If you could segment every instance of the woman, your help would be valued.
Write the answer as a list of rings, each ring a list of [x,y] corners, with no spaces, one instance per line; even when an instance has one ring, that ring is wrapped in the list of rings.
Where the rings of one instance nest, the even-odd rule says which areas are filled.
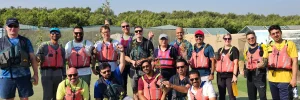
[[[223,35],[224,45],[225,46],[219,49],[216,57],[217,61],[216,69],[217,73],[217,81],[219,92],[219,100],[225,100],[226,91],[226,87],[227,87],[230,100],[236,100],[236,98],[233,93],[232,87],[232,83],[235,82],[237,82],[238,66],[239,52],[237,48],[231,45],[232,37],[230,33]]]

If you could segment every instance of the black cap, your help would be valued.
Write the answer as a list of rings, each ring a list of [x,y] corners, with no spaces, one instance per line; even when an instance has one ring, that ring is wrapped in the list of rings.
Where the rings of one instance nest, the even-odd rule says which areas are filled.
[[[14,18],[8,18],[6,22],[6,24],[7,26],[12,24],[17,25],[19,25],[18,19]]]

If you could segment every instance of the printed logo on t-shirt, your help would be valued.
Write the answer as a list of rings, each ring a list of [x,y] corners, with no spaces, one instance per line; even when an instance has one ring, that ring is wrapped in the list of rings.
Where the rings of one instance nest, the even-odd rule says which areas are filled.
[[[74,47],[74,48],[77,52],[83,47]]]

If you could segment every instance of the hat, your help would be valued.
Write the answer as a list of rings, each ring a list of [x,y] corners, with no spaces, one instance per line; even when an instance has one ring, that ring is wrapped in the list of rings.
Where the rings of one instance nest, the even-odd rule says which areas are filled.
[[[198,35],[203,35],[204,37],[204,32],[200,30],[198,30],[193,34]]]
[[[159,39],[165,38],[168,39],[168,35],[163,33],[159,35]]]
[[[59,29],[60,28],[51,28],[50,31],[50,33],[54,31],[59,32],[57,33],[61,33]]]
[[[6,22],[6,24],[7,26],[12,24],[19,25],[18,19],[14,18],[8,18]]]

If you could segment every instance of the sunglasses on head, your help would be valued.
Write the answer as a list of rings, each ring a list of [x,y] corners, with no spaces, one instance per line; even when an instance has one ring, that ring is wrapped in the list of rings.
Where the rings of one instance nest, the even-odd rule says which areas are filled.
[[[253,37],[249,38],[246,39],[248,40],[253,40],[255,38]]]
[[[194,80],[197,81],[200,79],[198,78],[191,78],[190,81],[193,82]]]
[[[77,34],[81,35],[84,33],[82,32],[74,32],[75,35],[79,35]]]
[[[8,25],[9,28],[19,28],[19,26],[17,25]]]
[[[186,66],[177,66],[176,69],[183,68]]]
[[[106,74],[111,72],[112,71],[109,70],[105,71],[101,72],[101,73]]]
[[[78,75],[78,73],[74,73],[76,74],[69,74],[68,77],[73,77],[71,76],[77,77]]]
[[[129,25],[125,25],[123,26],[122,27],[122,28],[129,27]]]
[[[135,33],[139,33],[143,32],[143,30],[135,30]]]
[[[231,40],[233,38],[222,38],[225,40]]]
[[[204,36],[200,35],[196,35],[195,38],[202,38]]]

